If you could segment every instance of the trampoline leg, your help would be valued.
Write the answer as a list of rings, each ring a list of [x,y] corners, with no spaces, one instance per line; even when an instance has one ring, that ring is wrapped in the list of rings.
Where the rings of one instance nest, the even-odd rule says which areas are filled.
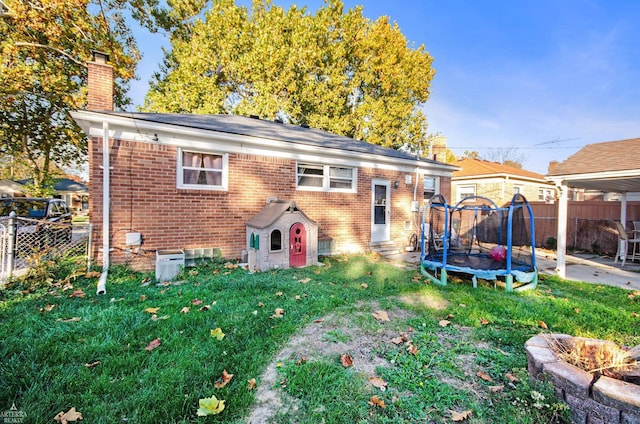
[[[474,274],[472,278],[473,288],[477,288],[477,279],[475,275]]]
[[[510,275],[506,275],[506,285],[505,290],[508,292],[512,292],[513,290],[513,275],[509,274]]]
[[[446,285],[446,271],[442,269],[441,275],[441,279],[439,279],[433,275],[428,272],[424,266],[425,265],[421,265],[420,269],[423,276],[427,278],[432,282],[439,285]]]

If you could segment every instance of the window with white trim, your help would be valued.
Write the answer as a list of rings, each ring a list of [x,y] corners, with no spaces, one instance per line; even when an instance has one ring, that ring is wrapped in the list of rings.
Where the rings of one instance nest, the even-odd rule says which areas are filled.
[[[426,201],[430,200],[433,196],[439,192],[439,177],[434,177],[425,175],[423,181],[423,199]]]
[[[298,163],[297,168],[297,188],[301,190],[320,191],[331,191],[356,192],[357,174],[357,169],[353,167],[345,167],[316,164],[302,163]]]
[[[178,164],[177,187],[182,188],[209,190],[228,190],[228,155],[190,151],[179,149],[178,156]]]
[[[475,185],[462,185],[457,187],[457,200],[458,202],[467,197],[476,195],[476,189]]]

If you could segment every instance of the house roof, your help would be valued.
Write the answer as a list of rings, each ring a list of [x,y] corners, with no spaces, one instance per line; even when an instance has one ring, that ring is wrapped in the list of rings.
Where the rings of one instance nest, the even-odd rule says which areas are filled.
[[[295,202],[289,201],[278,200],[276,201],[271,201],[266,205],[245,224],[250,227],[261,229],[267,228],[273,225],[282,215],[288,211],[301,213],[309,222],[315,223],[316,222],[310,219],[300,210],[296,206]]]
[[[84,184],[73,180],[68,178],[61,178],[54,181],[53,187],[54,191],[58,193],[88,193],[88,187]],[[29,183],[33,183],[33,179],[24,179],[16,182],[22,186]]]
[[[529,179],[538,180],[544,183],[544,175],[502,164],[495,162],[470,158],[464,158],[452,163],[462,169],[453,172],[453,180],[457,179],[473,177],[475,178],[503,176],[518,177],[525,179]]]
[[[212,115],[190,114],[153,113],[98,111],[86,111],[89,113],[132,119],[139,123],[162,124],[185,128],[223,133],[274,140],[293,144],[310,146],[323,149],[333,149],[350,152],[366,154],[437,165],[453,172],[455,168],[448,164],[421,157],[401,151],[384,147],[344,136],[333,134],[322,130],[238,115]],[[77,121],[81,122],[85,119],[80,111],[72,113]]]
[[[548,180],[561,182],[571,187],[614,192],[635,192],[640,191],[640,138],[630,139],[589,144],[584,147],[551,170],[547,175]]]

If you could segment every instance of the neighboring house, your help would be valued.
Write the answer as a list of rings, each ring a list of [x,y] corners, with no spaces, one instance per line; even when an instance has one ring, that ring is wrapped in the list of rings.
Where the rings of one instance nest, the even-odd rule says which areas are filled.
[[[6,179],[2,179],[0,182],[0,198],[11,197],[17,197],[24,196],[23,191],[23,185],[19,183],[12,180]]]
[[[248,248],[246,226],[271,201],[295,202],[296,208],[317,225],[319,253],[361,252],[390,241],[403,248],[413,233],[418,233],[421,202],[426,187],[448,195],[453,166],[314,129],[242,116],[112,112],[111,68],[103,59],[89,64],[89,110],[72,112],[72,116],[89,137],[90,215],[95,230],[94,239],[103,252],[112,251],[110,262],[130,261],[133,266],[151,269],[155,260],[154,251],[169,249],[217,249],[227,258],[240,258]],[[264,246],[283,246],[277,242],[268,244]]]
[[[529,201],[535,201],[554,202],[556,190],[553,184],[545,180],[544,175],[539,174],[494,162],[470,158],[465,158],[451,163],[461,169],[453,173],[451,184],[451,203],[457,202],[468,196],[485,196],[500,205],[510,202],[514,194],[520,193]]]
[[[558,247],[557,264],[558,274],[563,278],[565,274],[565,256],[567,244],[567,219],[569,204],[569,196],[572,189],[578,189],[608,193],[619,193],[620,211],[620,216],[612,216],[608,219],[619,221],[628,228],[629,220],[636,220],[640,218],[640,208],[635,200],[640,200],[640,138],[596,143],[587,145],[564,161],[550,169],[546,179],[553,182],[559,187],[559,192],[557,242]]]
[[[595,143],[587,145],[563,162],[552,162],[549,167],[548,180],[558,180],[558,177],[567,175],[573,180],[590,180],[593,176],[597,176],[600,183],[579,184],[575,187],[570,187],[568,195],[569,200],[590,200],[621,201],[622,192],[626,194],[626,201],[640,201],[640,192],[621,183],[613,192],[610,181],[624,179],[630,171],[640,169],[640,138]]]
[[[88,201],[89,189],[85,184],[68,178],[61,178],[54,181],[53,187],[54,193],[54,197],[63,199],[72,211],[88,211]],[[33,179],[27,179],[18,181],[6,180],[0,180],[0,197],[21,197],[28,196],[24,189],[25,185],[31,183]]]

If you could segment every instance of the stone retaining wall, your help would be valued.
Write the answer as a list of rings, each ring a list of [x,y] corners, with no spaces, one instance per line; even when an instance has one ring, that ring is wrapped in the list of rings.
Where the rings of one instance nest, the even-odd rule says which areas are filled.
[[[539,379],[546,376],[554,386],[556,395],[559,399],[563,400],[569,405],[573,422],[579,424],[640,424],[640,386],[604,376],[596,378],[591,374],[559,359],[549,346],[548,340],[572,337],[568,335],[554,334],[534,336],[525,343],[525,347],[528,361],[528,370],[531,377]],[[592,339],[594,343],[609,343],[609,342]]]

